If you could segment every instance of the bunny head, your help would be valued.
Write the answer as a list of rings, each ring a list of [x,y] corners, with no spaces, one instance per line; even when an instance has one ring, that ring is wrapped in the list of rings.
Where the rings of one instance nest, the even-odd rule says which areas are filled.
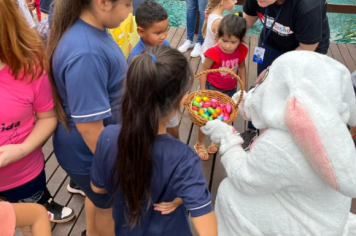
[[[351,79],[351,75],[347,68],[338,62],[327,56],[313,52],[303,51],[294,51],[285,54],[276,59],[267,72],[264,81],[246,94],[243,101],[240,105],[240,113],[244,118],[251,119],[255,127],[259,129],[269,127],[290,132],[294,141],[299,147],[313,168],[323,180],[336,190],[348,196],[356,196],[356,155],[354,146],[346,125],[356,126],[356,101]]]

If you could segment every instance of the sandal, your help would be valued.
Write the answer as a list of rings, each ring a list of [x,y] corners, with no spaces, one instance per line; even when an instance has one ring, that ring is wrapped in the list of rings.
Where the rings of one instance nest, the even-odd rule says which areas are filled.
[[[216,143],[213,142],[208,146],[207,151],[209,154],[213,154],[218,153],[216,152],[220,149],[219,148],[220,145]],[[213,151],[210,150],[214,148],[217,148],[215,149],[217,150]]]
[[[210,160],[209,159],[208,151],[207,150],[204,145],[198,145],[198,141],[194,146],[194,149],[195,151],[201,159],[201,160],[206,161]],[[201,155],[202,153],[205,157],[204,159]]]

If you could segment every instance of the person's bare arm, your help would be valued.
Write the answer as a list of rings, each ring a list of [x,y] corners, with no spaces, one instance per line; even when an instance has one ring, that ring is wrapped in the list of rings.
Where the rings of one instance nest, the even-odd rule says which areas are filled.
[[[298,50],[304,50],[311,51],[315,51],[319,44],[319,43],[314,44],[310,44],[309,46],[309,44],[305,44],[299,43],[299,46],[295,49]]]
[[[246,70],[245,61],[243,62],[239,65],[239,75],[241,79],[244,86],[245,87],[241,88],[240,89],[245,91],[247,87],[246,74]]]
[[[246,30],[247,30],[258,20],[258,16],[252,16],[248,15],[245,13],[243,13],[243,16],[246,20]]]
[[[218,235],[217,222],[216,216],[214,212],[214,211],[211,212],[205,215],[198,217],[192,217],[192,221],[197,231],[200,236],[216,236]]]
[[[201,72],[206,70],[210,69],[214,61],[211,58],[207,57],[206,57],[204,62],[202,66]],[[200,76],[200,90],[205,90],[206,84],[207,74],[205,74]]]
[[[51,111],[41,112],[36,112],[36,121],[33,129],[31,132],[23,142],[18,144],[12,144],[4,145],[0,147],[0,168],[6,166],[23,158],[31,153],[39,147],[51,136],[55,129],[57,125],[57,118],[54,109],[49,110]]]
[[[33,203],[13,203],[12,206],[14,210],[16,217],[16,227],[22,228],[28,226],[32,229],[31,230],[33,236],[50,236],[51,234],[51,229],[49,220],[46,209],[41,205]]]
[[[94,153],[96,148],[97,142],[101,132],[104,130],[103,120],[99,120],[97,121],[82,123],[75,123],[76,126],[79,132],[83,138],[86,144],[92,152],[93,153]]]
[[[218,34],[218,30],[221,20],[222,19],[217,19],[213,22],[212,27],[212,31],[214,34],[215,35],[214,40],[214,44],[217,44],[218,42],[218,36],[217,32]]]
[[[90,182],[91,188],[93,191],[94,192],[98,194],[103,194],[107,193],[106,189],[104,188],[99,188],[95,186],[92,182]]]

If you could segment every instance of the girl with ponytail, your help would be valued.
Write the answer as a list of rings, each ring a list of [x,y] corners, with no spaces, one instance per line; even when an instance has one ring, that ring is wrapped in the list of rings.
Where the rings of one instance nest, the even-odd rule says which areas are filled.
[[[203,35],[205,39],[202,48],[200,56],[201,55],[203,62],[205,58],[203,54],[207,51],[206,50],[214,46],[217,42],[217,37],[216,37],[220,22],[223,17],[223,13],[225,10],[230,11],[232,10],[234,6],[237,2],[237,0],[209,0],[205,11],[205,18],[202,30]]]
[[[115,235],[171,235],[192,235],[188,218],[187,211],[189,209],[195,227],[200,235],[217,235],[217,222],[211,203],[211,197],[206,185],[204,176],[202,172],[200,159],[194,151],[185,144],[166,133],[166,126],[168,122],[179,110],[192,83],[192,75],[188,61],[179,51],[160,45],[148,49],[133,59],[128,69],[122,101],[121,110],[122,124],[105,127],[99,138],[91,171],[92,189],[97,192],[108,192],[113,200],[113,214],[115,221]],[[157,203],[171,201],[178,197],[184,202],[168,215],[162,214],[157,207]]]
[[[94,193],[90,186],[90,171],[93,155],[99,135],[106,125],[118,123],[118,115],[123,79],[126,74],[127,65],[123,53],[106,28],[116,28],[132,11],[132,0],[55,0],[54,9],[47,49],[47,54],[50,62],[49,75],[53,86],[55,106],[59,121],[53,137],[54,151],[60,165],[87,196],[85,200],[85,207],[87,230],[83,235],[113,235],[114,229],[109,196]]]

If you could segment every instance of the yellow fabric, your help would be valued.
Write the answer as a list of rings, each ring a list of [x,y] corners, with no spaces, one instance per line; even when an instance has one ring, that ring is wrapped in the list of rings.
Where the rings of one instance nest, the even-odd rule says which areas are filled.
[[[131,12],[128,17],[120,24],[120,26],[114,29],[109,29],[109,31],[113,37],[116,42],[122,50],[124,54],[126,59],[127,59],[128,56],[133,47],[136,45],[139,40],[139,36],[137,32],[137,26],[135,21],[135,17],[134,17]]]

